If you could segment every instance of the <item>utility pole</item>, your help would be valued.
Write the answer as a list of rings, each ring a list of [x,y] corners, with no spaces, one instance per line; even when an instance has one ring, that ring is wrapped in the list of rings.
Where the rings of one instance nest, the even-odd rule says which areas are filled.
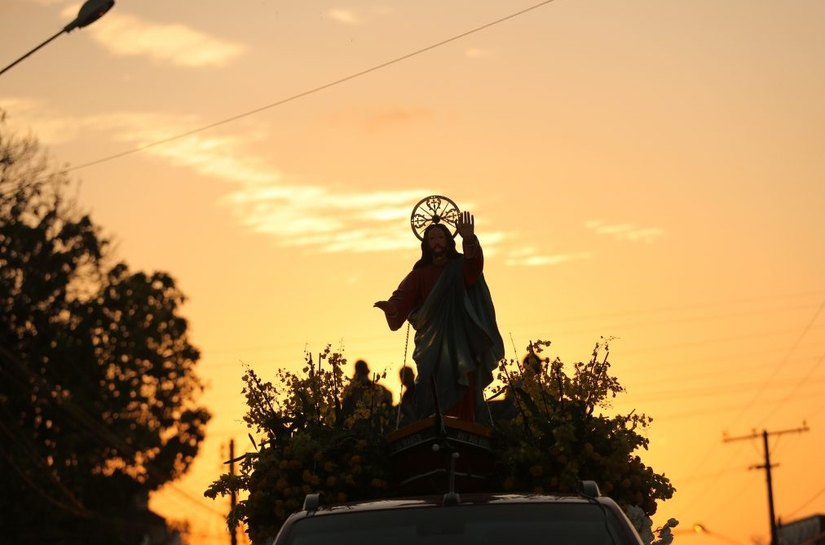
[[[235,477],[235,462],[234,439],[230,439],[229,448],[229,471],[231,476]],[[237,545],[237,527],[232,523],[229,528],[230,534],[230,545]],[[232,510],[235,509],[237,502],[237,494],[233,487],[230,497],[230,505]]]
[[[764,465],[752,465],[748,469],[765,469],[767,486],[770,523],[770,532],[771,538],[770,545],[779,545],[778,532],[775,513],[773,491],[771,468],[776,466],[771,464],[768,440],[769,436],[777,436],[790,433],[801,433],[809,431],[807,424],[803,421],[803,426],[799,428],[775,431],[771,432],[764,430],[759,434],[755,431],[746,436],[732,437],[724,436],[723,442],[729,442],[741,440],[750,440],[755,439],[761,436],[763,440],[764,461]]]

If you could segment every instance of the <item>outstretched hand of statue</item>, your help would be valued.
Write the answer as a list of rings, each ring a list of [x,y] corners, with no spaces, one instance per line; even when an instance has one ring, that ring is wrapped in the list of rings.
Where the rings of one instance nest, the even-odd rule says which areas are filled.
[[[397,314],[397,310],[396,306],[392,302],[386,301],[379,301],[374,303],[374,307],[378,308],[385,312],[389,316],[394,316]]]
[[[474,236],[474,216],[469,212],[465,212],[460,213],[456,226],[458,234],[464,239],[468,240],[472,240]]]

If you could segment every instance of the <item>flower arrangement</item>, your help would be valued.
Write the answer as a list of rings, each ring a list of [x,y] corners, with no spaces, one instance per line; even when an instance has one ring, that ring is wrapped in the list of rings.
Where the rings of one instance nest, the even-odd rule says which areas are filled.
[[[342,373],[347,360],[327,347],[318,357],[317,364],[308,353],[301,374],[279,369],[276,383],[263,381],[252,369],[247,369],[243,377],[248,410],[243,420],[261,439],[253,442],[258,450],[240,458],[240,475],[223,474],[204,492],[208,498],[244,491],[247,495],[229,515],[228,523],[233,526],[243,522],[254,542],[272,538],[289,514],[300,509],[307,493],[321,493],[324,500],[332,502],[385,497],[389,494],[390,468],[384,449],[384,435],[393,421],[392,410],[374,376],[370,385],[356,385]],[[352,394],[358,394],[352,409],[345,411],[346,399]]]
[[[251,368],[243,376],[247,407],[245,421],[258,438],[256,451],[240,458],[240,475],[222,474],[204,493],[210,498],[242,491],[248,494],[229,515],[228,523],[232,526],[243,523],[254,543],[273,538],[288,515],[301,508],[305,494],[320,493],[324,502],[343,502],[396,496],[384,435],[396,427],[396,410],[376,374],[365,384],[344,376],[345,358],[328,347],[314,360],[308,353],[301,373],[278,370],[276,383],[263,381]],[[533,493],[574,492],[583,478],[597,481],[604,492],[641,521],[636,527],[654,541],[649,518],[656,512],[656,501],[669,499],[675,491],[669,480],[643,463],[637,452],[649,446],[643,432],[652,419],[640,413],[608,415],[611,400],[624,390],[616,378],[609,374],[609,340],[596,344],[589,361],[574,364],[570,375],[561,361],[543,356],[549,341],[530,342],[524,361],[506,360],[500,362],[497,385],[492,390],[489,404],[493,425],[493,446],[496,470],[490,482],[491,491]],[[676,521],[669,521],[657,541],[663,545]]]
[[[638,506],[649,516],[656,512],[656,501],[670,498],[675,491],[669,480],[644,464],[637,452],[648,447],[648,440],[642,433],[652,420],[640,413],[607,415],[611,400],[624,391],[617,378],[610,375],[609,340],[595,345],[589,361],[574,363],[572,375],[568,375],[561,360],[542,357],[549,342],[539,341],[528,344],[528,356],[521,362],[507,360],[500,363],[498,377],[502,384],[495,393],[504,393],[509,404],[505,409],[505,418],[499,418],[494,427],[501,489],[507,491],[532,492],[575,492],[581,480],[588,479],[598,482],[603,493],[610,496],[622,506]]]

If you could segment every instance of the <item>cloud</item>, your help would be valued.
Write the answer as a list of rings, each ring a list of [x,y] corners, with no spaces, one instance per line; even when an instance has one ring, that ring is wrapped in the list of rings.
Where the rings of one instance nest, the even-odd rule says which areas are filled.
[[[589,259],[593,256],[588,252],[582,252],[563,254],[542,254],[536,247],[527,246],[511,252],[505,258],[505,263],[509,266],[545,266],[554,265],[577,260]]]
[[[238,219],[249,229],[274,236],[280,245],[305,247],[321,252],[369,252],[395,250],[410,247],[412,231],[400,227],[406,224],[411,203],[417,202],[421,195],[432,193],[425,188],[374,192],[342,191],[315,185],[251,185],[247,184],[229,194],[222,202],[231,206]]]
[[[141,153],[231,184],[230,192],[218,203],[230,208],[239,222],[249,230],[270,236],[278,245],[304,248],[321,252],[372,252],[408,248],[415,238],[408,224],[411,204],[434,191],[423,187],[399,190],[369,191],[351,191],[322,186],[286,181],[283,174],[260,157],[245,151],[251,143],[265,138],[265,132],[256,130],[238,131],[243,136],[200,133],[144,149]],[[0,101],[0,106],[13,111],[15,126],[37,126],[40,133],[43,129],[43,120],[49,120],[48,141],[64,141],[83,132],[91,132],[119,142],[130,148],[139,148],[183,133],[203,123],[197,117],[140,112],[115,112],[94,116],[72,118],[56,112],[40,101],[6,98]]]
[[[164,159],[176,166],[187,167],[201,174],[231,182],[254,184],[274,183],[281,179],[282,174],[259,158],[244,152],[248,144],[264,136],[250,132],[240,136],[211,136],[206,133],[202,133],[148,148],[143,152],[153,156]],[[113,124],[118,133],[116,138],[122,141],[132,143],[139,147],[168,138],[185,131],[181,122],[170,123],[166,121],[167,128],[156,128],[164,126],[163,120],[147,114],[129,115],[122,115],[100,118],[99,123],[103,126]]]
[[[363,20],[352,10],[340,8],[331,8],[325,12],[325,16],[337,22],[348,25],[355,25],[362,24]]]
[[[665,234],[663,229],[656,227],[638,227],[632,223],[614,224],[608,224],[601,220],[597,219],[586,221],[585,227],[600,235],[608,235],[620,240],[626,240],[634,242],[641,241],[651,243]]]
[[[244,46],[214,37],[181,24],[168,24],[147,22],[131,15],[119,13],[113,10],[99,22],[88,29],[95,41],[101,46],[115,55],[124,56],[143,56],[158,62],[163,62],[185,67],[222,66],[245,51]],[[74,17],[76,11],[70,8],[64,11]]]
[[[489,58],[498,56],[497,50],[493,49],[486,49],[473,47],[465,50],[465,56],[469,58]]]
[[[431,110],[420,108],[413,108],[395,107],[372,113],[367,117],[367,128],[372,129],[378,129],[390,126],[394,126],[406,124],[430,117],[434,114]]]
[[[363,6],[357,11],[348,8],[340,7],[327,9],[323,14],[323,16],[337,23],[351,26],[364,24],[373,19],[384,16],[393,12],[394,8],[384,5],[376,5],[372,6]]]
[[[25,127],[25,131],[32,132],[32,126],[37,128],[36,138],[40,141],[51,144],[57,144],[70,140],[76,136],[80,127],[68,117],[56,115],[49,111],[43,102],[38,100],[18,97],[1,97],[0,102],[0,108],[9,114],[9,122],[17,127]]]
[[[390,106],[381,108],[376,108],[364,111],[353,111],[349,110],[333,114],[327,117],[328,122],[334,125],[356,126],[363,130],[370,131],[381,130],[420,122],[434,116],[434,111],[426,108],[398,106]]]
[[[204,132],[146,148],[142,153],[161,159],[176,166],[189,168],[200,174],[230,182],[256,184],[274,183],[281,179],[282,174],[258,157],[244,152],[248,145],[266,137],[262,131],[248,130],[234,135],[214,135]],[[80,123],[88,129],[111,133],[114,139],[134,148],[140,148],[176,136],[202,123],[199,119],[193,116],[132,112],[117,112],[84,118]]]
[[[439,192],[425,186],[381,191],[352,190],[329,185],[311,184],[290,178],[258,155],[248,152],[249,145],[266,139],[266,131],[247,119],[245,130],[228,135],[217,134],[207,131],[144,149],[141,154],[229,183],[229,192],[216,204],[229,208],[238,222],[248,230],[268,236],[279,246],[300,248],[317,253],[358,253],[408,250],[418,244],[409,225],[410,210],[421,198]],[[51,109],[43,102],[12,98],[0,99],[0,106],[14,112],[13,123],[38,127],[38,137],[47,129],[47,142],[66,141],[84,132],[98,139],[121,141],[126,149],[136,149],[180,134],[204,124],[202,120],[194,116],[138,112],[119,112],[83,117],[69,117]],[[505,264],[515,266],[535,266],[550,265],[590,257],[586,253],[550,255],[533,246],[527,246],[504,256]],[[485,254],[489,256],[504,254],[507,244],[519,244],[517,235],[484,227],[483,237]],[[465,201],[463,207],[474,212],[478,207],[475,202]]]
[[[103,134],[131,149],[143,147],[183,133],[195,126],[203,125],[203,121],[195,116],[162,114],[142,112],[113,112],[91,116],[75,117],[65,115],[51,109],[44,101],[8,97],[0,99],[0,108],[10,112],[10,122],[16,127],[37,127],[37,138],[50,146],[72,140],[82,133],[92,131],[98,135]],[[264,131],[252,128],[241,132],[236,135],[215,135],[205,132],[144,149],[142,153],[159,158],[174,165],[189,168],[201,174],[232,182],[256,184],[276,183],[283,175],[260,158],[243,151],[252,143],[265,138]]]

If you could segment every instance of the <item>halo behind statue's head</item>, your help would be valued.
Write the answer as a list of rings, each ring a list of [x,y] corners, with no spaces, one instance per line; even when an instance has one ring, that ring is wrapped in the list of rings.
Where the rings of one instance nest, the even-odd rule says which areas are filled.
[[[431,225],[440,224],[444,225],[450,232],[452,237],[455,237],[457,232],[457,224],[460,213],[458,206],[450,199],[446,197],[438,195],[431,195],[423,199],[416,204],[412,211],[410,222],[413,232],[419,240],[423,240],[426,229]]]

